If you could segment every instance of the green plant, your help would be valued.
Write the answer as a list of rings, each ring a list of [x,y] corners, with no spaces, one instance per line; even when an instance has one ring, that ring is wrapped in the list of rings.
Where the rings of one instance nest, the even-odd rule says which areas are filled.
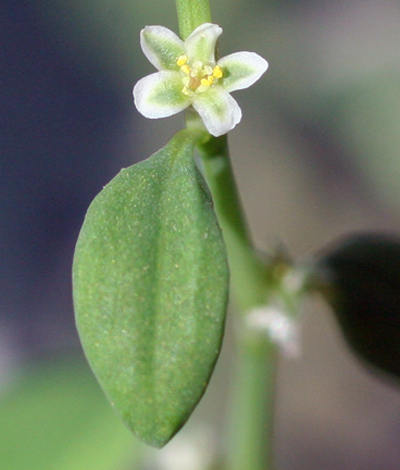
[[[186,110],[186,128],[172,137],[168,144],[145,161],[121,171],[96,198],[90,207],[78,241],[74,263],[74,298],[78,328],[87,358],[111,403],[134,434],[147,443],[157,447],[165,445],[185,423],[206,390],[221,348],[230,285],[236,305],[238,328],[238,349],[231,418],[235,422],[224,467],[230,470],[272,470],[271,423],[274,393],[275,358],[277,349],[294,356],[298,348],[297,322],[300,302],[312,291],[323,292],[332,303],[350,343],[364,359],[397,376],[398,296],[400,281],[396,276],[400,249],[397,241],[381,236],[366,238],[357,236],[309,262],[294,262],[281,250],[267,258],[256,251],[250,238],[231,167],[226,133],[240,121],[241,111],[230,92],[250,86],[267,70],[268,63],[255,53],[243,52],[216,59],[216,42],[223,29],[212,23],[207,0],[177,0],[181,39],[162,25],[146,27],[141,32],[142,50],[159,71],[140,80],[134,90],[135,103],[140,113],[150,118],[161,118]],[[368,316],[377,308],[392,315],[386,323],[367,338],[362,333],[359,304],[355,300],[358,287],[366,285],[369,296],[361,311]],[[387,347],[388,329],[391,333],[389,353],[383,359],[380,354]],[[379,298],[383,287],[389,286],[386,304]],[[379,261],[373,270],[367,269],[377,255]]]

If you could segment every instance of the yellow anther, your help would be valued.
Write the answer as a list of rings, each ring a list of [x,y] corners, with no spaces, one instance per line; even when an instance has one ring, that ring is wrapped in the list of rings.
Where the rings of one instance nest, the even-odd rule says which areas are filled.
[[[218,65],[216,65],[213,70],[212,74],[214,78],[218,78],[218,79],[223,77],[223,72],[222,68]]]
[[[188,59],[188,56],[184,55],[180,56],[179,56],[176,63],[177,63],[177,65],[181,67],[182,66],[187,63]]]
[[[180,56],[177,60],[176,64],[180,67],[180,71],[185,75],[182,78],[183,88],[182,93],[186,95],[191,96],[200,86],[205,87],[211,87],[217,79],[222,77],[223,73],[220,66],[203,65],[202,61],[195,61],[189,65],[187,56]],[[204,91],[204,89],[200,89],[199,91]]]
[[[213,80],[209,80],[213,77],[205,77],[201,79],[201,85],[206,86],[207,86],[207,87],[212,85]]]
[[[191,70],[189,66],[190,65],[185,64],[181,66],[180,70],[184,73],[188,75],[190,74]]]

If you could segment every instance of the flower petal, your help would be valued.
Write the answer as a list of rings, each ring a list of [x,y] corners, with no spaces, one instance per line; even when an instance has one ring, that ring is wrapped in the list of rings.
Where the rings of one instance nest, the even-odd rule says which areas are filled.
[[[221,80],[221,85],[226,91],[230,92],[242,89],[247,88],[257,81],[268,68],[268,62],[256,53],[252,52],[243,51],[227,55],[218,61],[218,65],[222,68],[224,76]]]
[[[155,25],[157,26],[147,26],[140,32],[140,41],[143,52],[150,62],[159,70],[180,70],[176,62],[178,57],[185,54],[184,42],[172,31],[165,27]]]
[[[152,119],[164,118],[175,114],[183,110],[189,106],[190,102],[189,98],[182,92],[183,85],[181,76],[179,72],[171,71],[161,71],[142,78],[135,86],[133,92],[135,104],[139,112],[146,117]]]
[[[186,52],[189,58],[207,64],[215,64],[215,48],[217,39],[223,32],[222,28],[217,25],[209,23],[204,23],[195,29],[185,41],[185,46]]]
[[[196,94],[193,100],[193,106],[202,118],[203,122],[209,133],[216,137],[225,134],[231,130],[240,122],[242,115],[241,110],[236,101],[220,86],[216,86],[203,93]]]

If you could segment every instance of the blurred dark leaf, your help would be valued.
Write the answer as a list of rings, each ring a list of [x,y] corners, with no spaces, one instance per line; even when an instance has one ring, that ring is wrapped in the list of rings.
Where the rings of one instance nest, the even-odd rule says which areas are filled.
[[[364,360],[382,370],[398,377],[400,376],[400,239],[386,235],[370,234],[358,234],[342,240],[329,250],[319,261],[319,267],[326,278],[328,290],[322,289],[333,307],[337,319],[346,339],[350,345]]]

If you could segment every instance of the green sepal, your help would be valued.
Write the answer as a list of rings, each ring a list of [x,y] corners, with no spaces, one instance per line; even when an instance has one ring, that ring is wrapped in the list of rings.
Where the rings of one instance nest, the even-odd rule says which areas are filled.
[[[400,378],[400,240],[393,236],[378,234],[356,234],[338,242],[319,259],[317,266],[325,281],[325,288],[321,289],[332,306],[344,336],[350,346],[362,360],[375,368]]]
[[[183,42],[170,30],[162,26],[146,26],[141,32],[141,45],[144,52],[149,59],[158,70],[174,70],[179,71],[179,67],[177,64],[177,60],[180,56],[185,55],[185,50]]]
[[[121,171],[102,191],[90,206],[77,243],[73,270],[74,300],[78,330],[88,360],[108,398],[132,432],[148,444],[158,447],[165,445],[187,420],[206,389],[220,350],[224,328],[228,291],[228,267],[224,242],[212,205],[211,196],[194,161],[194,146],[204,135],[204,131],[180,131],[163,149],[146,160]]]

